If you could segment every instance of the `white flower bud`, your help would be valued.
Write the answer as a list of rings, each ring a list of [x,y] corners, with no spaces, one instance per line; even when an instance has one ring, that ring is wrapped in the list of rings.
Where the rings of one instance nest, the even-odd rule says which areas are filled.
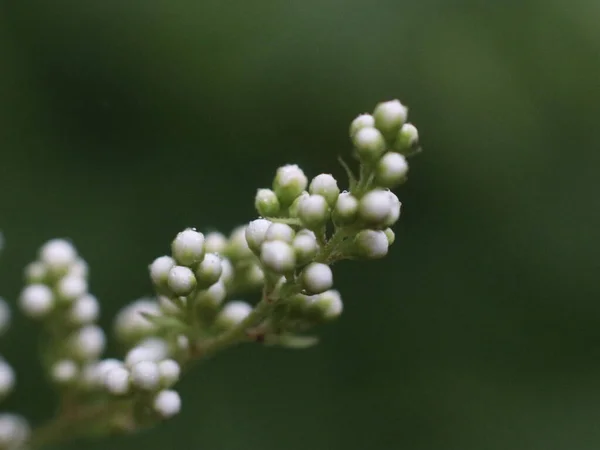
[[[331,320],[340,316],[343,310],[343,305],[340,293],[335,290],[329,290],[316,297],[311,306],[312,308],[316,308],[320,313],[322,319]]]
[[[153,403],[153,408],[161,417],[165,419],[170,418],[179,413],[181,409],[181,399],[179,395],[176,391],[170,390],[161,390],[155,397]]]
[[[395,235],[394,231],[390,228],[386,228],[384,231],[388,240],[388,246],[391,246],[395,241]]]
[[[267,230],[265,236],[265,241],[272,241],[277,240],[282,241],[287,243],[291,243],[294,237],[295,233],[293,229],[289,225],[281,223],[272,223]]]
[[[123,362],[113,358],[109,358],[99,361],[90,363],[84,366],[82,373],[82,380],[85,386],[91,388],[102,387],[106,373],[116,367],[123,367]]]
[[[209,306],[214,308],[218,306],[223,302],[226,297],[227,293],[226,287],[222,281],[218,281],[212,285],[207,289],[198,292],[195,299],[196,302],[205,306]]]
[[[273,184],[273,190],[276,194],[281,205],[285,207],[291,205],[294,200],[305,190],[308,184],[308,180],[303,171],[296,165],[286,165],[277,169],[276,175]]]
[[[330,210],[326,200],[322,195],[310,195],[301,200],[298,206],[298,217],[306,228],[313,230],[323,227],[329,219],[330,215]]]
[[[303,269],[301,276],[303,286],[308,293],[313,294],[319,294],[331,288],[333,284],[333,275],[331,269],[328,265],[320,263],[312,263]]]
[[[363,128],[371,128],[375,126],[375,120],[373,116],[369,114],[361,114],[353,120],[350,126],[350,137],[355,136],[356,132]]]
[[[273,217],[278,215],[280,211],[280,205],[279,200],[277,196],[273,190],[269,189],[258,189],[255,198],[255,208],[259,215],[267,217]]]
[[[213,253],[207,253],[202,262],[198,266],[196,270],[196,276],[199,287],[207,287],[217,282],[222,275],[223,270],[222,259],[217,255]]]
[[[157,362],[145,360],[146,361],[141,361],[133,365],[131,369],[131,381],[133,385],[140,389],[149,391],[154,390],[159,387],[160,381],[160,374]]]
[[[246,228],[245,233],[245,237],[248,245],[251,250],[256,253],[260,253],[260,248],[262,244],[265,240],[267,231],[273,222],[266,219],[259,218],[250,222]]]
[[[310,262],[316,255],[318,253],[319,247],[317,240],[314,233],[307,230],[303,230],[297,234],[292,243],[292,246],[295,252],[298,264],[304,264]]]
[[[27,421],[22,417],[14,414],[6,413],[2,413],[0,416],[0,448],[8,450],[17,450],[23,448],[31,434],[31,429]]]
[[[105,349],[106,339],[103,331],[99,326],[93,325],[86,325],[73,333],[69,339],[69,347],[74,357],[81,360],[90,360],[97,359]]]
[[[337,183],[336,179],[330,174],[320,174],[313,178],[309,186],[309,193],[315,195],[320,195],[324,197],[330,207],[334,207],[340,192]]]
[[[4,299],[0,297],[0,334],[6,332],[9,327],[12,315],[10,308],[8,304]]]
[[[378,160],[383,154],[385,152],[386,146],[385,140],[381,132],[375,128],[366,127],[359,130],[353,137],[353,142],[360,159],[366,162],[373,162]]]
[[[190,228],[178,233],[176,237],[172,242],[171,247],[172,255],[179,265],[190,266],[198,262],[202,261],[205,252],[204,243],[204,235]]]
[[[252,252],[249,247],[246,240],[246,226],[239,226],[233,230],[231,234],[229,239],[229,243],[227,251],[227,255],[233,259],[234,261],[248,258],[252,256]]]
[[[180,378],[181,369],[179,364],[175,361],[171,359],[166,359],[158,363],[158,366],[160,377],[161,386],[165,388],[173,386]]]
[[[388,252],[389,242],[385,232],[378,230],[362,230],[355,236],[355,245],[360,255],[370,259],[375,259],[382,258],[387,255]]]
[[[215,253],[217,254],[222,253],[226,250],[228,243],[227,237],[219,232],[214,231],[206,234],[205,237],[205,251],[208,253]]]
[[[373,114],[375,121],[375,127],[381,131],[386,137],[394,138],[407,119],[408,109],[397,100],[390,101],[379,103],[376,107]]]
[[[0,358],[0,397],[3,397],[10,393],[14,387],[15,383],[15,374],[12,368],[7,362]]]
[[[359,202],[359,215],[362,220],[369,225],[378,226],[385,224],[393,209],[392,199],[390,196],[391,192],[377,189],[366,193]]]
[[[43,262],[39,261],[35,261],[26,266],[25,271],[25,279],[28,284],[34,284],[43,283],[47,280],[48,276],[48,268]]]
[[[41,248],[39,253],[39,257],[42,262],[45,263],[49,270],[54,273],[63,273],[77,260],[77,252],[71,243],[64,239],[52,239],[44,244]]]
[[[170,271],[167,280],[167,284],[171,291],[177,295],[182,296],[188,295],[195,289],[197,282],[193,272],[190,268],[183,266],[175,266]]]
[[[231,301],[224,306],[217,317],[216,321],[219,326],[226,329],[235,326],[244,320],[252,311],[253,307],[247,303],[242,301]]]
[[[123,395],[128,393],[130,389],[131,379],[131,372],[124,367],[118,366],[119,367],[114,367],[107,371],[104,376],[102,381],[104,386],[109,393],[113,395]]]
[[[270,271],[281,274],[293,271],[296,264],[295,253],[292,247],[288,243],[281,241],[267,241],[262,244],[260,258],[265,268]]]
[[[116,334],[119,339],[123,341],[129,341],[138,339],[143,336],[153,333],[156,327],[153,323],[147,320],[142,314],[156,315],[160,315],[161,311],[158,302],[144,298],[135,301],[126,306],[118,312],[114,325]]]
[[[69,267],[67,274],[69,276],[75,276],[87,279],[89,272],[89,266],[83,259],[79,258]]]
[[[68,275],[58,281],[56,288],[57,295],[61,302],[72,303],[76,299],[86,294],[88,288],[87,281],[81,277]]]
[[[378,185],[382,187],[392,188],[402,183],[406,178],[408,171],[408,164],[404,156],[398,153],[392,152],[388,152],[379,160],[375,169],[375,178]]]
[[[157,338],[150,338],[129,350],[125,357],[125,365],[130,368],[139,362],[144,361],[150,361],[157,362],[168,356],[168,346],[164,340]]]
[[[155,259],[149,267],[150,275],[151,279],[155,286],[163,286],[167,284],[167,281],[170,270],[176,265],[174,259],[168,256],[162,256]]]
[[[347,225],[351,224],[355,221],[357,216],[359,203],[358,199],[348,192],[344,192],[339,195],[332,214],[332,218],[335,224],[339,226]]]
[[[96,321],[100,315],[100,306],[97,299],[91,294],[86,294],[74,301],[69,309],[68,318],[71,323],[75,325],[85,325]]]
[[[233,265],[230,260],[226,258],[222,258],[221,264],[222,270],[221,276],[219,281],[227,286],[233,281],[234,275],[234,269]]]
[[[37,319],[45,317],[54,307],[54,299],[52,291],[46,285],[38,284],[34,284],[26,287],[22,292],[19,300],[21,308],[26,315],[32,318]]]
[[[54,382],[60,385],[64,385],[72,383],[78,377],[79,371],[77,364],[73,360],[67,359],[56,362],[51,368],[50,373],[51,378]]]
[[[399,152],[405,154],[409,154],[413,152],[418,148],[419,144],[419,139],[418,132],[415,126],[409,123],[405,123],[402,127],[398,133],[394,145],[394,149]]]
[[[390,212],[386,218],[383,224],[386,227],[390,227],[394,225],[398,220],[400,216],[401,212],[401,203],[396,195],[392,191],[387,191],[389,197],[390,203]]]

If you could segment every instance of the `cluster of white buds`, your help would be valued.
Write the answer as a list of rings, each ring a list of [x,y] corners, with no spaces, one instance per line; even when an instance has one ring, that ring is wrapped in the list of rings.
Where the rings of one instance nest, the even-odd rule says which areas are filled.
[[[401,202],[391,190],[406,181],[408,170],[407,157],[420,151],[417,129],[407,122],[407,107],[395,100],[378,104],[372,114],[361,114],[350,125],[350,136],[360,168],[358,176],[342,161],[350,182],[345,191],[331,174],[319,174],[310,180],[298,165],[288,164],[277,169],[271,187],[257,190],[254,201],[258,217],[226,236],[216,231],[204,233],[190,227],[178,233],[171,242],[170,253],[157,258],[148,266],[154,293],[124,306],[114,320],[115,335],[124,347],[123,359],[103,358],[106,337],[96,323],[99,315],[99,302],[88,291],[88,268],[72,244],[64,239],[53,239],[41,247],[38,259],[27,266],[25,273],[26,285],[20,295],[19,304],[25,315],[41,323],[44,330],[43,364],[49,378],[71,399],[82,402],[76,408],[107,406],[99,424],[84,424],[91,430],[95,425],[136,429],[176,415],[181,410],[181,398],[174,389],[187,363],[241,342],[254,342],[291,347],[303,347],[314,344],[315,338],[300,335],[315,326],[339,317],[344,307],[340,293],[334,289],[333,263],[349,259],[375,259],[384,257],[395,240],[393,227],[400,217]],[[25,420],[15,415],[0,413],[0,450],[27,448],[29,428]],[[12,368],[0,356],[0,398],[12,390],[15,378]],[[10,322],[10,309],[0,298],[0,335]],[[262,290],[260,298],[254,305],[240,299]]]
[[[100,309],[98,300],[88,290],[88,266],[69,241],[62,239],[54,239],[47,242],[41,247],[37,260],[29,264],[25,270],[26,285],[20,294],[19,303],[24,314],[43,324],[45,333],[44,342],[45,351],[44,360],[48,376],[56,384],[64,388],[82,385],[84,368],[98,361],[104,350],[106,338],[104,332],[96,323],[99,317]]]

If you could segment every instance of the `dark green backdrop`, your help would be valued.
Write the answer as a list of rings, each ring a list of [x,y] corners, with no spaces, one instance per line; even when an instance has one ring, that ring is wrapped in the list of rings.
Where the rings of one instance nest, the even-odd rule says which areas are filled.
[[[227,229],[252,218],[254,189],[268,185],[277,166],[296,161],[311,175],[327,171],[343,177],[335,157],[348,151],[347,127],[351,119],[379,101],[397,97],[411,107],[410,118],[419,128],[426,152],[411,163],[410,183],[398,192],[404,206],[392,255],[382,262],[341,264],[336,270],[336,285],[344,295],[346,312],[340,321],[322,330],[323,342],[318,348],[300,352],[243,347],[219,356],[180,383],[185,410],[175,420],[142,435],[94,443],[88,449],[319,450],[399,449],[404,450],[596,450],[600,445],[600,297],[598,253],[600,217],[598,196],[600,92],[600,5],[593,0],[448,1],[282,0],[0,1],[0,224],[8,243],[0,261],[0,294],[14,302],[21,285],[21,270],[44,240],[62,235],[73,239],[92,267],[92,290],[102,301],[106,326],[118,307],[150,291],[146,266],[155,256],[165,253],[174,234],[186,226]],[[36,327],[19,317],[1,350],[18,369],[18,390],[4,405],[39,421],[52,412],[52,393],[40,380],[35,352]]]

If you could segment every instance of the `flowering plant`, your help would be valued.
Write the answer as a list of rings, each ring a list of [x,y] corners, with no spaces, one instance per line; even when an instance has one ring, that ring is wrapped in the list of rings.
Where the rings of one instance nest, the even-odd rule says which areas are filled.
[[[395,239],[392,227],[400,217],[401,202],[391,190],[406,181],[408,169],[407,157],[420,151],[416,127],[407,122],[407,108],[396,100],[380,103],[371,114],[361,114],[351,123],[350,134],[359,168],[357,175],[340,159],[349,179],[348,190],[341,191],[333,175],[321,174],[309,180],[297,165],[286,165],[277,169],[271,188],[258,189],[254,203],[259,217],[236,229],[228,236],[215,232],[204,234],[191,227],[182,231],[172,241],[169,255],[159,256],[148,267],[155,294],[127,305],[118,314],[113,325],[116,337],[125,348],[123,359],[103,357],[106,336],[97,323],[100,302],[88,291],[88,266],[67,239],[53,239],[42,245],[37,259],[25,268],[26,284],[18,300],[21,311],[43,328],[42,364],[48,379],[58,388],[61,403],[55,418],[32,430],[25,418],[12,413],[0,413],[0,450],[35,448],[76,438],[91,438],[116,433],[130,432],[154,425],[179,413],[182,401],[174,386],[193,363],[234,345],[249,342],[294,348],[309,347],[317,342],[316,337],[304,334],[316,325],[333,320],[341,314],[343,306],[340,293],[333,289],[332,265],[340,260],[384,258]],[[7,396],[15,383],[15,374],[8,363],[0,359],[0,395]],[[0,300],[0,332],[7,328],[11,314],[6,302]],[[240,299],[261,291],[260,299],[253,305]]]

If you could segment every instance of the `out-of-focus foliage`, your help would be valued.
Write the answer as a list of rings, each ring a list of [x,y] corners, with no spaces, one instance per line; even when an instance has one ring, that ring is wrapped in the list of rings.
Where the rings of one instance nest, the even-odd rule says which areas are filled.
[[[252,218],[254,190],[268,183],[278,165],[297,161],[311,176],[323,171],[344,177],[335,157],[348,150],[347,126],[354,116],[378,101],[397,97],[411,107],[411,119],[418,125],[425,152],[411,164],[410,183],[400,190],[403,212],[391,257],[377,264],[342,264],[335,285],[344,293],[345,313],[338,323],[323,330],[324,342],[315,349],[297,352],[246,347],[222,354],[187,377],[182,386],[184,409],[180,417],[146,434],[95,443],[86,448],[321,450],[329,449],[586,450],[600,446],[600,327],[598,167],[599,161],[597,122],[600,115],[599,2],[591,1],[334,1],[14,1],[0,2],[0,223],[7,241],[0,266],[1,295],[13,299],[19,292],[22,267],[46,238],[70,236],[92,267],[92,289],[103,302],[105,326],[119,306],[151,290],[145,266],[158,254],[165,253],[174,234],[187,226],[227,229]],[[38,421],[52,413],[53,393],[39,383],[34,326],[18,319],[2,350],[18,371],[18,390],[5,404]]]

